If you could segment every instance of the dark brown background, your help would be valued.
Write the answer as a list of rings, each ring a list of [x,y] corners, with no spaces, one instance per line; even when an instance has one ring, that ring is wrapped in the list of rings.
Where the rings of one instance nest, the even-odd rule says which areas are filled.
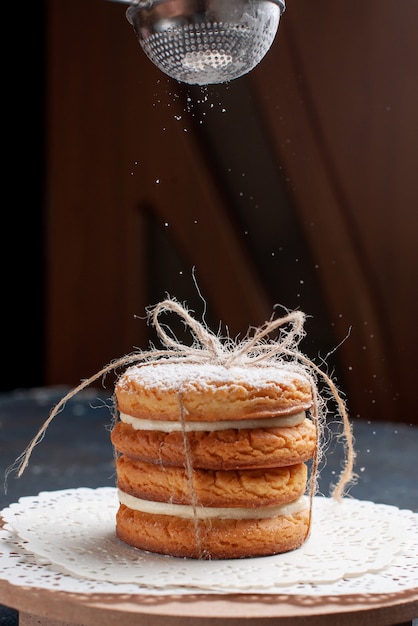
[[[13,253],[7,257],[7,273],[12,279],[3,310],[5,335],[14,338],[3,377],[3,388],[36,385],[76,384],[110,361],[148,343],[150,330],[142,318],[146,307],[169,294],[190,305],[200,320],[204,309],[192,278],[193,270],[208,307],[206,318],[216,332],[219,322],[234,336],[269,319],[275,304],[304,310],[309,315],[303,349],[319,364],[327,355],[328,371],[334,372],[353,417],[418,423],[416,404],[418,177],[417,0],[368,0],[359,7],[349,0],[289,0],[274,45],[264,60],[250,75],[226,85],[199,88],[180,85],[160,73],[144,55],[125,16],[126,5],[104,0],[47,0],[20,17],[20,27],[33,37],[21,42],[27,50],[24,67],[16,67],[15,84],[29,71],[36,72],[37,91],[24,83],[25,103],[16,132],[14,166],[19,172],[14,234],[5,231],[5,245],[13,242]]]

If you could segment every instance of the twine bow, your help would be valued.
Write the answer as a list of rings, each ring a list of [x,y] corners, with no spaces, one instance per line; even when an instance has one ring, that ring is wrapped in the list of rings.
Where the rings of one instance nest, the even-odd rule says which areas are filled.
[[[238,366],[263,366],[275,364],[296,371],[301,371],[310,379],[313,395],[313,403],[311,413],[317,427],[318,444],[312,470],[315,479],[321,451],[320,437],[325,419],[324,403],[318,392],[316,381],[318,374],[325,380],[337,405],[343,424],[345,440],[346,458],[345,465],[339,480],[332,493],[333,497],[340,499],[349,483],[354,480],[353,468],[355,459],[352,432],[345,404],[332,380],[319,368],[299,351],[298,346],[304,335],[305,314],[300,311],[293,311],[278,319],[271,319],[255,331],[252,337],[248,336],[239,343],[228,340],[222,341],[203,324],[195,320],[183,305],[172,299],[167,299],[147,310],[148,320],[155,328],[164,348],[160,350],[153,348],[147,351],[138,351],[111,362],[91,377],[83,381],[60,400],[26,449],[6,472],[6,481],[9,474],[16,469],[18,478],[22,475],[27,466],[34,447],[42,440],[49,425],[56,415],[62,411],[67,401],[98,379],[121,367],[138,363],[155,363],[161,361],[197,363],[209,362],[227,367]],[[184,322],[194,337],[192,346],[186,346],[174,337],[169,335],[160,321],[161,313],[176,313]],[[268,337],[280,328],[279,338],[267,342]],[[289,325],[291,330],[283,330]],[[310,490],[313,495],[314,487]]]
[[[301,311],[294,311],[281,318],[267,322],[261,327],[255,330],[254,335],[238,343],[222,341],[202,324],[194,319],[184,307],[174,300],[166,300],[153,307],[149,312],[149,316],[163,345],[167,348],[162,355],[171,360],[179,356],[189,362],[210,362],[229,367],[236,365],[245,365],[266,362],[276,361],[278,356],[292,355],[300,340],[304,335],[303,327],[305,316]],[[195,343],[191,346],[186,346],[168,335],[159,320],[160,315],[165,312],[176,313],[185,323],[195,337]],[[265,339],[279,328],[288,324],[292,325],[291,331],[281,335],[277,341],[267,343]],[[157,356],[156,352],[150,352],[150,357]]]

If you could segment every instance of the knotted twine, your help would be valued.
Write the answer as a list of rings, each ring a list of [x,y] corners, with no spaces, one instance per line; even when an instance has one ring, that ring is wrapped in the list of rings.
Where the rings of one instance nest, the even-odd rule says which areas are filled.
[[[111,362],[91,377],[83,381],[61,399],[25,450],[6,472],[6,480],[10,472],[16,469],[18,478],[22,475],[28,464],[31,455],[36,445],[41,442],[49,425],[56,415],[62,411],[67,401],[98,379],[121,367],[139,363],[175,362],[219,365],[229,368],[234,366],[245,367],[259,367],[274,366],[305,375],[311,383],[313,402],[310,413],[316,426],[317,440],[311,471],[309,493],[312,510],[312,500],[317,488],[318,469],[322,451],[321,441],[326,417],[326,402],[318,390],[318,376],[324,380],[335,400],[342,423],[345,442],[345,457],[344,466],[337,484],[332,488],[332,497],[339,500],[343,497],[348,486],[355,478],[353,471],[355,457],[352,430],[345,404],[333,380],[308,358],[301,353],[298,346],[305,333],[304,329],[305,315],[302,311],[289,312],[282,317],[270,320],[255,330],[252,336],[248,335],[240,342],[221,338],[210,331],[204,323],[200,323],[192,317],[186,308],[174,299],[169,298],[146,310],[148,322],[153,325],[164,347],[160,350],[152,346],[146,351],[138,351]],[[185,327],[189,329],[193,338],[193,343],[189,346],[179,342],[167,326],[163,326],[159,319],[160,315],[167,312],[176,314],[183,320]],[[187,439],[184,426],[184,413],[179,388],[180,419],[182,423],[187,457]],[[277,329],[280,333],[275,340],[268,341],[268,337]],[[187,463],[189,477],[191,481],[192,466],[188,457]],[[283,328],[290,326],[290,331]]]

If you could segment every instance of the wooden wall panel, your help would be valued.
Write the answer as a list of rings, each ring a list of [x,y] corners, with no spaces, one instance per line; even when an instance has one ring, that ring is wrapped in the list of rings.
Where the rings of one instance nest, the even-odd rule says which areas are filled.
[[[190,277],[194,266],[200,287],[217,318],[229,326],[232,334],[246,331],[249,324],[263,323],[272,312],[249,258],[241,246],[227,215],[222,196],[188,120],[180,88],[158,71],[144,55],[125,16],[125,5],[99,0],[48,1],[47,195],[47,250],[48,290],[46,331],[47,337],[46,384],[74,384],[96,372],[108,362],[132,350],[134,346],[147,347],[148,332],[144,322],[134,316],[144,316],[147,305],[149,273],[147,263],[158,263],[157,253],[148,248],[143,207],[151,208],[160,225],[167,223],[174,244],[189,265]]]
[[[367,0],[358,11],[352,2],[295,0],[289,3],[273,48],[253,76],[261,114],[265,116],[279,164],[285,168],[290,193],[318,265],[330,314],[341,341],[350,330],[350,335],[339,349],[351,409],[365,418],[415,421],[414,399],[410,392],[415,382],[417,334],[416,327],[417,309],[418,259],[416,241],[418,233],[418,179],[416,175],[418,160],[418,83],[416,76],[418,45],[414,26],[418,18],[418,4],[409,0],[395,7],[388,1]]]

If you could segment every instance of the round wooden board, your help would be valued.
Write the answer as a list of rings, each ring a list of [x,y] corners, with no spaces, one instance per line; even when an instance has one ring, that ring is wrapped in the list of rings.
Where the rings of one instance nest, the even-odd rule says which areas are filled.
[[[81,624],[88,626],[208,626],[216,625],[242,626],[242,622],[267,625],[294,626],[347,626],[384,626],[409,622],[418,616],[418,589],[394,594],[385,594],[322,596],[266,594],[260,595],[233,594],[229,595],[208,595],[200,594],[180,596],[155,595],[97,594],[80,594],[12,585],[4,580],[0,580],[0,601],[7,606],[19,610],[19,626],[65,624]]]

